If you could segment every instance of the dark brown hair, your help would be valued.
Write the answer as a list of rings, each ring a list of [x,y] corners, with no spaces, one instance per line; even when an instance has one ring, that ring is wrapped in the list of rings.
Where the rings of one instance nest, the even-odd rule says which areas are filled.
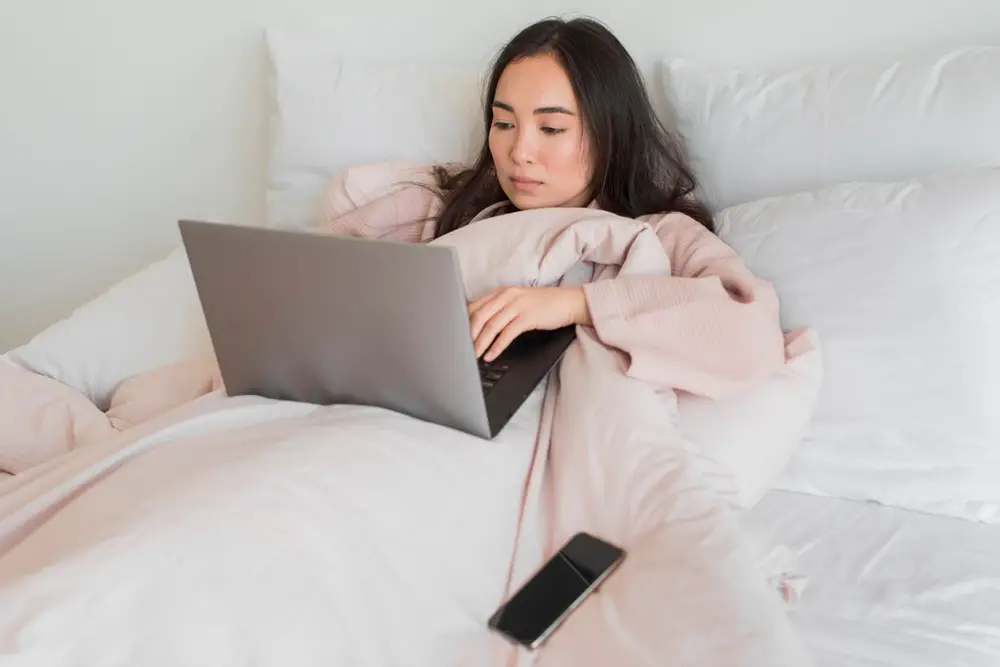
[[[441,166],[436,168],[436,179],[444,204],[436,224],[435,238],[468,224],[483,208],[507,200],[496,175],[487,137],[492,123],[492,105],[500,77],[510,63],[533,56],[551,54],[557,58],[569,77],[588,133],[595,168],[588,198],[605,211],[631,218],[663,212],[682,212],[713,231],[712,218],[707,208],[694,197],[697,181],[684,159],[681,143],[661,122],[651,104],[641,73],[623,45],[605,25],[588,18],[561,19],[553,18],[540,21],[522,30],[501,50],[493,64],[483,100],[486,138],[473,166],[457,171]]]

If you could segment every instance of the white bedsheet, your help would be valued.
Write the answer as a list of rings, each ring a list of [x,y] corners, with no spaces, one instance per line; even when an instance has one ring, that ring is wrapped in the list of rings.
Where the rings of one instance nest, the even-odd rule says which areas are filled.
[[[743,518],[743,525],[761,544],[789,546],[797,558],[797,570],[809,577],[808,585],[791,616],[820,667],[995,667],[1000,664],[1000,526],[912,512],[868,503],[773,491]]]

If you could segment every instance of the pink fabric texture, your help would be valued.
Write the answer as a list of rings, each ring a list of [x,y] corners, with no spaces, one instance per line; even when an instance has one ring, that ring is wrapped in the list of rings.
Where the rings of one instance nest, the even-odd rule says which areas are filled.
[[[146,423],[194,400],[222,388],[222,379],[214,360],[192,359],[138,375],[123,382],[114,393],[107,413],[103,412],[84,395],[60,382],[5,363],[0,363],[0,432],[4,435],[0,447],[0,471],[17,474],[77,449],[102,442],[133,426]]]
[[[0,447],[0,470],[12,473],[23,472],[46,461],[68,453],[74,449],[104,440],[116,433],[107,415],[100,410],[85,396],[58,382],[4,363],[0,363],[0,431],[3,441]]]

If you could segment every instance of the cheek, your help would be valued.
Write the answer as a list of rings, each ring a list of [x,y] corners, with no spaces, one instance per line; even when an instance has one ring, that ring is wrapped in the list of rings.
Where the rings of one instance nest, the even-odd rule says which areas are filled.
[[[489,147],[494,163],[503,163],[506,155],[510,152],[505,145],[505,133],[499,132],[491,131],[489,135]]]
[[[589,156],[581,140],[577,137],[567,137],[559,136],[546,147],[543,158],[547,171],[563,179],[575,181],[589,181],[590,173]]]

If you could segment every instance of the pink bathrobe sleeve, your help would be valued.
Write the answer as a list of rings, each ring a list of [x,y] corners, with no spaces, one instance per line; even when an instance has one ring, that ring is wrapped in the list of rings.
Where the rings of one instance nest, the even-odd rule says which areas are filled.
[[[675,213],[657,217],[652,224],[670,258],[672,276],[625,276],[588,283],[583,288],[596,332],[601,342],[625,352],[629,359],[628,375],[668,387],[713,398],[733,393],[769,375],[785,364],[785,339],[780,325],[778,300],[772,285],[752,274],[734,250],[696,221],[684,215]]]

